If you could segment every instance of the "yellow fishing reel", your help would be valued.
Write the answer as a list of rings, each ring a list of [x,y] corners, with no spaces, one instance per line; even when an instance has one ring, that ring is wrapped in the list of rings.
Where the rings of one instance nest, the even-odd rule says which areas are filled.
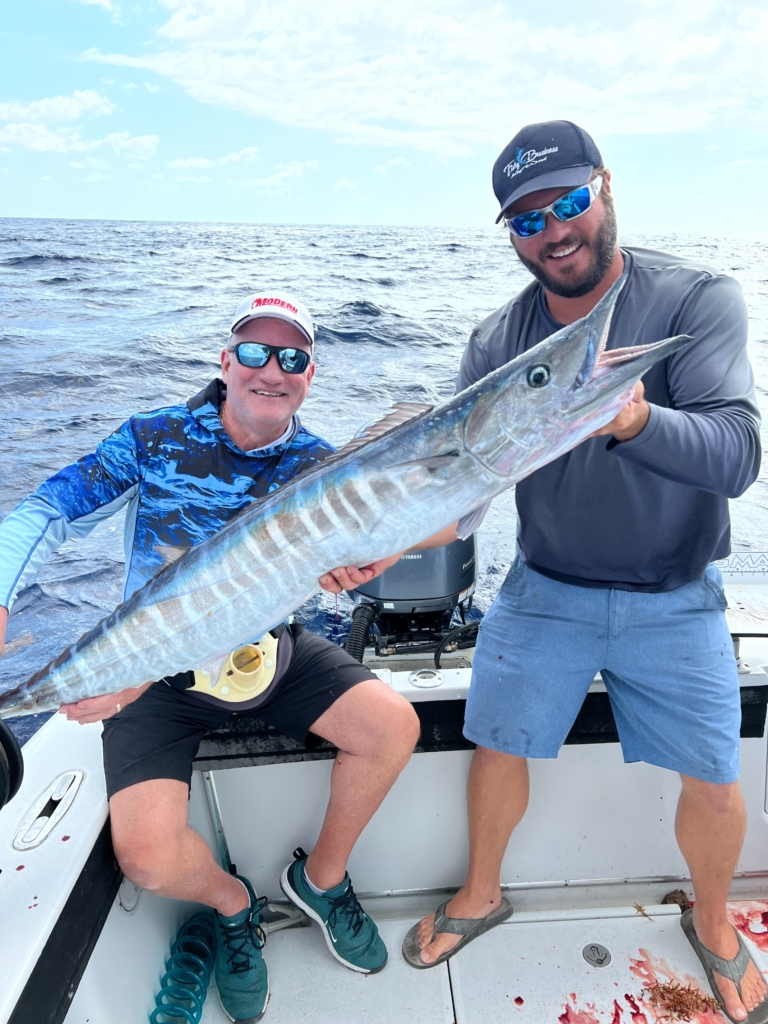
[[[217,680],[212,680],[209,674],[201,670],[194,670],[195,684],[189,690],[204,693],[226,702],[236,703],[251,699],[262,693],[271,683],[276,671],[278,641],[271,633],[267,633],[256,642],[239,647],[228,655]]]

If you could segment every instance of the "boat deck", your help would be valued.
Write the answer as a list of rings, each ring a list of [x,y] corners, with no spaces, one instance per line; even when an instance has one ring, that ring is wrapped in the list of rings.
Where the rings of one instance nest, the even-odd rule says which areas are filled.
[[[381,974],[366,977],[347,970],[331,958],[318,927],[287,929],[269,938],[267,949],[271,995],[267,1013],[270,1024],[421,1024],[483,1024],[519,1021],[585,1024],[653,1024],[664,1012],[652,1004],[653,985],[675,983],[710,993],[701,967],[680,926],[680,909],[676,906],[645,906],[645,918],[634,906],[563,912],[523,912],[479,938],[448,963],[426,971],[412,970],[399,955],[402,938],[418,917],[383,919],[379,927],[390,951],[390,962]],[[762,951],[768,949],[768,902],[732,902],[730,914],[750,943],[753,954],[768,976],[768,964]],[[228,1024],[212,985],[204,1010],[202,1024]],[[693,1020],[708,1024],[725,1020],[720,1013],[694,1014]],[[586,955],[605,963],[601,966],[587,962]]]
[[[401,958],[400,947],[407,929],[463,882],[468,848],[464,794],[471,750],[460,729],[471,671],[449,656],[440,680],[417,677],[429,666],[411,661],[376,667],[383,679],[413,702],[423,723],[420,747],[352,852],[349,874],[391,951],[385,971],[368,977],[349,972],[332,958],[317,926],[292,927],[269,935],[266,953],[273,993],[265,1020],[274,1024],[417,1024],[506,1024],[515,1020],[567,1024],[653,1024],[664,1017],[647,992],[656,982],[689,984],[708,992],[702,970],[679,925],[679,908],[660,904],[671,889],[692,890],[674,836],[674,812],[680,785],[677,776],[646,764],[623,764],[607,693],[598,677],[558,759],[531,763],[532,801],[503,861],[502,879],[515,912],[510,921],[476,940],[447,965],[425,971],[412,970]],[[176,929],[198,908],[151,895],[122,880],[110,850],[99,727],[82,728],[55,715],[25,746],[26,775],[18,796],[0,812],[0,962],[0,1024],[131,1024],[148,1018]],[[232,858],[261,894],[280,901],[279,874],[296,846],[311,848],[323,819],[333,750],[306,747],[257,725],[211,734],[200,748],[190,802],[190,822],[215,851],[219,847],[200,773],[212,773]],[[730,631],[741,638],[742,781],[749,817],[747,835],[731,890],[731,913],[768,977],[768,738],[768,555],[755,553],[733,556],[726,569]],[[62,773],[84,772],[76,799],[39,845],[13,849],[19,826]],[[201,1024],[224,1024],[226,1018],[211,988]],[[724,1020],[708,1011],[691,1017],[702,1024]]]

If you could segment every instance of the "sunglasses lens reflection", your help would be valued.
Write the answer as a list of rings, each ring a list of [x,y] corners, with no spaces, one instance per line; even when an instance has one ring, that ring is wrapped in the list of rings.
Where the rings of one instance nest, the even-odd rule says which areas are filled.
[[[237,358],[241,365],[251,368],[261,368],[265,366],[272,354],[276,355],[280,368],[285,372],[291,374],[300,374],[305,370],[310,361],[310,356],[303,350],[292,348],[280,348],[252,342],[238,344],[235,350]]]

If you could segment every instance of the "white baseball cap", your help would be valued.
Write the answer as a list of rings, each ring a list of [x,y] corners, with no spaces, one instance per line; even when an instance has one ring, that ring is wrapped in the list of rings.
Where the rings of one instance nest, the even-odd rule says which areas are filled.
[[[272,291],[250,295],[239,303],[231,327],[231,333],[235,333],[239,328],[249,321],[262,317],[278,318],[294,325],[307,339],[312,347],[314,344],[314,332],[311,317],[306,307],[299,301],[286,293]]]

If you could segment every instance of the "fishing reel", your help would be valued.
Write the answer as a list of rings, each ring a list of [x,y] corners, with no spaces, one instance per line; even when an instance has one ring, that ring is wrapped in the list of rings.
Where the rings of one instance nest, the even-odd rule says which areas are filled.
[[[6,724],[0,719],[0,809],[16,795],[21,785],[24,770],[22,752],[14,735]]]

